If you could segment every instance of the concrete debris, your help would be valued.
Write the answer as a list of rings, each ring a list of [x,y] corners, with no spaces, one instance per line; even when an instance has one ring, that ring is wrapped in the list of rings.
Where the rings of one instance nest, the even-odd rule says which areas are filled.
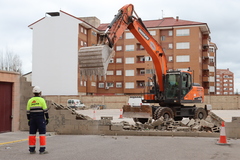
[[[203,119],[201,120],[197,119],[193,119],[185,118],[181,121],[175,121],[172,119],[165,121],[163,117],[161,117],[153,122],[149,121],[144,124],[140,123],[141,122],[136,122],[135,125],[131,125],[128,123],[123,123],[123,129],[132,130],[156,130],[176,131],[193,132],[202,131],[210,133],[215,133],[220,131],[220,127],[221,123],[223,120],[211,112],[210,112],[208,116],[205,120]]]

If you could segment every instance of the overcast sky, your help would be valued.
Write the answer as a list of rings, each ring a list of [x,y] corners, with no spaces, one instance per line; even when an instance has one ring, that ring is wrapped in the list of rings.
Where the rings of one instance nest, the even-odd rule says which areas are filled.
[[[235,79],[235,90],[240,91],[240,52],[238,47],[240,47],[240,0],[148,0],[144,1],[136,0],[60,0],[0,0],[0,52],[5,53],[7,49],[20,56],[23,63],[23,73],[31,72],[32,60],[32,30],[27,26],[43,17],[44,17],[46,12],[50,12],[62,10],[77,17],[97,16],[101,21],[101,23],[109,23],[120,8],[126,4],[132,3],[133,4],[138,15],[144,20],[149,20],[160,19],[163,17],[174,17],[179,16],[180,19],[193,21],[207,23],[211,32],[211,40],[218,46],[217,57],[217,69],[225,69],[229,68],[234,73]]]

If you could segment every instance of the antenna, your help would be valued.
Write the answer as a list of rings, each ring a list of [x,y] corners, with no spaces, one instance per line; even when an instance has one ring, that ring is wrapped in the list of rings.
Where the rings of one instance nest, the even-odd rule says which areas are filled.
[[[163,10],[161,10],[162,12],[162,20],[163,18],[163,14],[164,16]]]

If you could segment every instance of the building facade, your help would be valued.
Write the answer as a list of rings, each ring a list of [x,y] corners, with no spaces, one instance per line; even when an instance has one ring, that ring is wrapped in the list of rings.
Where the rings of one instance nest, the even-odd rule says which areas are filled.
[[[40,85],[43,89],[43,94],[48,95],[74,95],[79,94],[102,95],[107,95],[140,94],[145,92],[145,87],[148,83],[149,77],[152,77],[154,70],[152,59],[145,50],[143,46],[138,42],[130,31],[126,30],[114,47],[116,52],[114,57],[112,58],[108,67],[106,79],[93,78],[87,79],[80,77],[78,59],[78,51],[81,47],[88,46],[97,45],[99,35],[104,32],[108,24],[101,24],[99,20],[95,17],[78,18],[63,11],[58,12],[51,12],[46,14],[47,16],[34,23],[29,26],[33,31],[33,64],[32,77],[33,85]],[[208,25],[205,23],[182,20],[178,18],[170,17],[156,20],[143,21],[150,33],[162,47],[166,55],[168,66],[168,70],[185,70],[189,69],[193,71],[194,83],[198,83],[203,86],[206,94],[215,94],[216,57],[216,52],[217,48],[215,44],[210,42],[210,31]]]
[[[217,69],[216,80],[216,94],[221,95],[230,95],[234,94],[234,73],[232,72],[227,68],[228,69]]]

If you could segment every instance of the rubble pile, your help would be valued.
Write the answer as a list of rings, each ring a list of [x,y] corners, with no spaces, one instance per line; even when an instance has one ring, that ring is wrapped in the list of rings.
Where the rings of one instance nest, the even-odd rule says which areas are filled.
[[[162,117],[154,121],[150,120],[144,124],[140,123],[141,122],[136,122],[135,125],[131,125],[127,122],[123,121],[124,122],[121,122],[123,126],[123,129],[128,130],[152,130],[171,131],[183,131],[190,132],[203,131],[213,133],[219,132],[220,130],[221,123],[223,120],[219,117],[214,114],[215,113],[210,112],[205,120],[203,119],[193,119],[185,118],[181,121],[175,121],[172,119],[166,120]]]

